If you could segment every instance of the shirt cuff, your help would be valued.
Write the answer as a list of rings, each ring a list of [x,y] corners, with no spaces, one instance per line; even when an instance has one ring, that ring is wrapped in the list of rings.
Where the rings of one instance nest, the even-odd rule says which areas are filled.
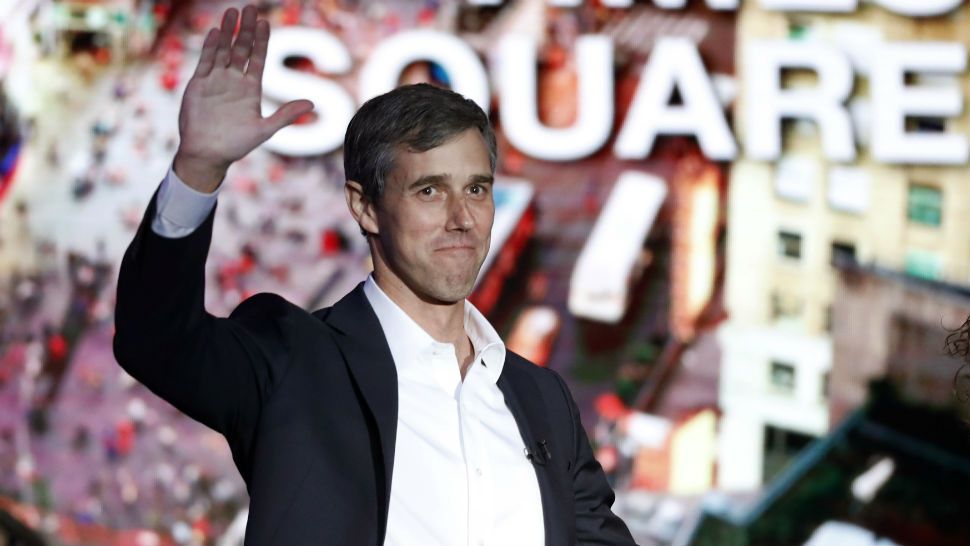
[[[170,167],[159,188],[156,206],[156,214],[152,223],[152,230],[158,235],[169,238],[179,238],[189,235],[203,223],[216,204],[218,195],[222,188],[222,184],[212,193],[200,192],[190,187],[178,177],[174,170]]]

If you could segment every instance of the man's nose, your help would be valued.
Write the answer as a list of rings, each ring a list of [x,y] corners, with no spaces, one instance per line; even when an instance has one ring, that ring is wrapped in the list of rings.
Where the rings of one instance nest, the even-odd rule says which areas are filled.
[[[459,196],[452,200],[449,207],[448,229],[466,231],[472,228],[474,224],[474,218],[470,206],[469,200],[463,196]]]

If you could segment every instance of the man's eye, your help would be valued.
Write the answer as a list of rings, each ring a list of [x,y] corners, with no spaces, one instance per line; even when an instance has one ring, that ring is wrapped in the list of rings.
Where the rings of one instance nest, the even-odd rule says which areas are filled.
[[[429,196],[433,195],[435,189],[429,186],[424,188],[420,190],[421,195]]]

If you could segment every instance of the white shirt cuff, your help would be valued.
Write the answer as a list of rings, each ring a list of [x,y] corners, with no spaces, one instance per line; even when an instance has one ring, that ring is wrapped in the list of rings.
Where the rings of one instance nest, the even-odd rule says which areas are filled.
[[[151,226],[153,231],[160,236],[168,238],[178,238],[187,236],[193,232],[203,223],[216,204],[217,197],[222,188],[221,183],[212,194],[200,192],[190,187],[181,180],[171,167],[170,167],[159,188],[156,206],[156,213]]]

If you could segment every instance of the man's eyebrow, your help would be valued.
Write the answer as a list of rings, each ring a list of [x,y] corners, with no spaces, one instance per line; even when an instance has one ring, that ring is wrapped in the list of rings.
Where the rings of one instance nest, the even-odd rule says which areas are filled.
[[[447,176],[443,174],[430,174],[422,176],[407,186],[408,190],[414,189],[418,187],[445,182]]]
[[[491,175],[478,174],[470,176],[470,180],[475,183],[482,184],[494,184],[494,177]]]

